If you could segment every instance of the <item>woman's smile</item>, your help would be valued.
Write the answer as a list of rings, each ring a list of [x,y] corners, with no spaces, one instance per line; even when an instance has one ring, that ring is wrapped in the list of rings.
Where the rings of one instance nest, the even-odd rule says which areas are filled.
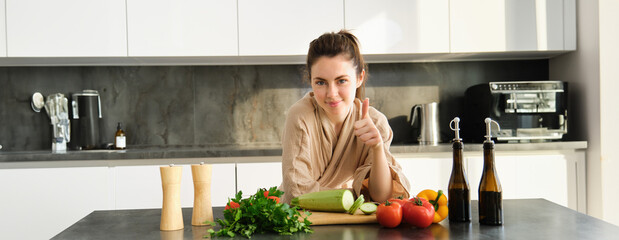
[[[328,105],[333,108],[337,107],[341,102],[342,101],[331,101],[327,103],[329,104]]]

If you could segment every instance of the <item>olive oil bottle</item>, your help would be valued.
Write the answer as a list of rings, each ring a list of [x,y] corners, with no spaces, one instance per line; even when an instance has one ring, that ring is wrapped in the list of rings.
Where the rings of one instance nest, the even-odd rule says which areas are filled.
[[[487,225],[503,225],[503,215],[502,190],[500,182],[495,169],[495,155],[494,151],[495,145],[491,138],[491,124],[494,123],[498,126],[497,122],[490,119],[491,118],[485,118],[486,130],[486,139],[483,144],[484,165],[481,180],[478,191],[479,195],[479,223]]]
[[[471,221],[470,194],[470,190],[467,176],[463,164],[463,145],[462,140],[459,136],[459,125],[460,119],[456,116],[450,123],[450,127],[455,133],[452,146],[453,150],[453,161],[452,170],[448,186],[448,194],[449,222],[467,222]],[[451,126],[453,122],[454,127]]]

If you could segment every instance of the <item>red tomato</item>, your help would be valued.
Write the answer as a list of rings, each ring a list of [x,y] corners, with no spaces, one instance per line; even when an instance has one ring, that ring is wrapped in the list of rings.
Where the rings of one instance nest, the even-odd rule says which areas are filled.
[[[273,196],[267,196],[268,199],[272,199],[277,203],[279,203],[279,197]]]
[[[387,201],[391,202],[395,202],[399,203],[402,207],[409,201],[406,199],[404,199],[400,197],[396,198],[392,198]]]
[[[401,223],[402,219],[402,206],[397,202],[393,202],[387,201],[381,204],[377,207],[376,216],[379,224],[383,226],[388,228],[392,228],[396,227]]]
[[[240,204],[232,201],[231,201],[226,205],[224,210],[230,209],[233,208],[231,209],[239,208],[240,206]]]
[[[435,214],[434,207],[427,200],[423,198],[416,197],[411,199],[404,205],[403,210],[403,217],[404,221],[416,227],[425,228],[431,225],[434,218],[434,212]]]
[[[264,195],[266,198],[275,200],[276,203],[279,203],[279,197],[275,196],[269,196],[269,191],[265,191],[264,194]]]

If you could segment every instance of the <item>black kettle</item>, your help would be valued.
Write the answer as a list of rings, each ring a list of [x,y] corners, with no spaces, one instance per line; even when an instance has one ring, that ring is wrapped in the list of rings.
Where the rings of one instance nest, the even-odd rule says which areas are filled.
[[[71,107],[72,113],[70,114],[71,118],[71,141],[70,148],[74,150],[81,150],[96,149],[100,144],[99,130],[100,120],[102,116],[100,94],[95,90],[84,90],[81,92],[72,94]]]

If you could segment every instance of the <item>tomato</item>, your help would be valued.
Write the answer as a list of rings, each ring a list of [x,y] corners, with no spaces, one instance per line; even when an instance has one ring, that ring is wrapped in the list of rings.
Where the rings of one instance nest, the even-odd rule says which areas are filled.
[[[266,198],[271,199],[272,199],[277,203],[279,203],[279,197],[273,196],[269,196]]]
[[[273,199],[276,203],[279,203],[279,199],[280,201],[279,197],[275,196],[269,196],[269,191],[265,191],[264,194],[265,197],[269,199]]]
[[[401,197],[393,198],[392,198],[387,201],[391,202],[395,202],[399,203],[402,207],[405,205],[408,200],[403,198],[400,196]]]
[[[231,201],[226,205],[224,210],[231,209],[239,208],[240,206],[240,204],[232,201]]]
[[[431,225],[434,218],[435,211],[433,206],[427,200],[423,198],[416,197],[411,199],[404,205],[403,210],[403,217],[404,221],[416,227],[425,228]]]
[[[397,202],[393,202],[387,201],[381,204],[377,207],[376,216],[379,224],[383,226],[388,228],[392,228],[396,227],[401,223],[402,219],[402,206]]]

